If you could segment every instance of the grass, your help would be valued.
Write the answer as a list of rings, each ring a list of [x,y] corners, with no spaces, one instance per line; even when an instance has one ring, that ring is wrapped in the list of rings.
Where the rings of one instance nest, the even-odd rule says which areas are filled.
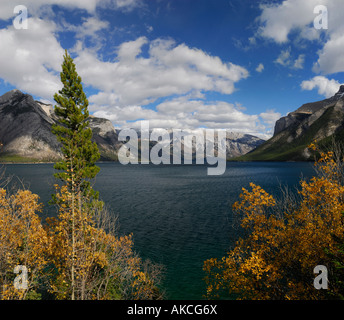
[[[0,154],[0,164],[9,163],[13,164],[20,163],[30,164],[35,163],[54,163],[59,160],[55,158],[44,158],[40,159],[28,157],[25,157],[14,154],[10,154],[4,153],[5,154]],[[112,162],[114,161],[118,161],[118,156],[111,153],[106,153],[108,154],[103,153],[99,161],[108,161]]]
[[[27,164],[36,163],[51,163],[56,161],[56,159],[52,159],[48,158],[44,159],[38,159],[29,157],[25,157],[13,154],[9,154],[3,153],[5,154],[0,154],[0,163],[14,163],[12,164],[19,163],[29,163]]]
[[[27,163],[31,163],[38,162],[38,160],[37,159],[24,157],[18,155],[10,154],[3,154],[5,155],[0,155],[0,163],[20,163],[22,162]]]

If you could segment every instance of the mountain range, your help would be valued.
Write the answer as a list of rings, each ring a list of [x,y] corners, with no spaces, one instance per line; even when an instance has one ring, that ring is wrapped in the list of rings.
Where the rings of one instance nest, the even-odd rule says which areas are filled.
[[[0,142],[2,146],[0,150],[0,162],[54,162],[62,156],[60,149],[60,144],[51,130],[53,124],[59,121],[58,117],[55,115],[53,106],[34,100],[31,95],[22,93],[20,90],[14,89],[0,96]],[[107,119],[90,116],[88,120],[93,133],[93,139],[97,144],[100,151],[102,161],[117,161],[118,151],[124,142],[118,140],[119,131],[115,129],[111,121]],[[247,134],[227,132],[227,158],[232,158],[244,155],[261,145],[265,141],[257,137]]]
[[[344,85],[341,85],[338,92],[333,96],[327,99],[310,103],[306,103],[296,110],[276,121],[273,137],[252,151],[243,156],[237,160],[252,161],[313,161],[313,153],[308,149],[309,144],[316,140],[316,142],[324,147],[329,145],[334,141],[344,141]]]

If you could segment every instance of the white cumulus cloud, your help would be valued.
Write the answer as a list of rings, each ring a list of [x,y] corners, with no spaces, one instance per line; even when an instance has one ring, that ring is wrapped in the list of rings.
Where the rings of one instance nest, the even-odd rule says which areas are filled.
[[[1,45],[0,56],[0,77],[15,86],[19,89],[49,100],[60,87],[60,82],[58,72],[60,70],[64,52],[61,46],[55,37],[54,33],[56,29],[56,25],[52,22],[48,22],[37,18],[29,18],[28,23],[30,27],[26,30],[18,30],[11,26],[0,30],[0,41]]]
[[[313,71],[324,74],[332,74],[344,71],[344,21],[342,15],[344,8],[344,0],[285,0],[280,3],[265,4],[260,6],[262,12],[258,19],[260,23],[260,26],[257,35],[270,39],[280,44],[287,43],[291,34],[293,33],[297,34],[299,38],[311,41],[317,40],[322,47],[318,54],[318,59],[314,65]],[[314,12],[315,7],[319,5],[326,6],[328,14],[328,29],[324,30],[317,30],[314,26],[314,21],[318,14]],[[299,57],[299,61],[295,61],[295,67],[301,67],[302,64],[296,62],[302,62],[303,57]],[[325,37],[320,36],[325,33]]]
[[[326,5],[327,0],[285,0],[280,3],[261,4],[262,13],[259,18],[261,25],[259,32],[260,35],[272,39],[278,43],[283,43],[288,41],[288,37],[291,31],[308,27],[313,21],[316,16],[314,13],[314,8],[318,5]],[[307,32],[304,34],[310,35]]]
[[[174,95],[184,95],[193,91],[215,91],[226,94],[231,94],[235,89],[235,83],[248,77],[249,73],[246,69],[230,62],[223,62],[220,58],[208,55],[200,49],[190,48],[184,44],[177,45],[173,40],[158,39],[151,41],[144,37],[140,37],[133,41],[122,43],[118,49],[117,55],[113,61],[102,61],[92,52],[85,48],[80,49],[75,61],[85,83],[102,91],[91,99],[95,103],[106,100],[113,105],[145,105],[154,101],[159,98]],[[141,53],[145,45],[148,52],[148,57],[143,57]]]
[[[317,89],[319,94],[324,96],[327,98],[332,97],[338,90],[340,86],[339,82],[333,79],[329,79],[323,76],[316,76],[309,80],[306,80],[301,83],[301,88],[304,90],[310,90]]]

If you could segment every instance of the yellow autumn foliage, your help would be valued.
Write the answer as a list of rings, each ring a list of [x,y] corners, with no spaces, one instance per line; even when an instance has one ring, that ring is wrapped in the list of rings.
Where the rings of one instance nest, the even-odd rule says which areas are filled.
[[[60,187],[56,185],[56,196],[58,200],[58,215],[53,218],[47,218],[44,228],[38,214],[42,212],[42,206],[39,202],[39,197],[27,190],[20,190],[11,195],[4,189],[0,189],[0,300],[9,300],[38,299],[42,298],[42,291],[50,299],[71,299],[72,270],[73,268],[74,299],[83,300],[140,299],[157,299],[161,297],[157,286],[160,271],[158,266],[150,265],[151,270],[147,270],[146,265],[133,249],[134,244],[132,235],[124,236],[116,236],[111,223],[104,223],[103,209],[101,204],[90,205],[86,199],[82,199],[83,203],[76,203],[72,214],[71,200],[73,195],[68,190],[66,186]],[[15,289],[14,282],[17,275],[13,270],[18,266],[26,266],[28,273],[27,289]]]
[[[37,214],[42,208],[38,201],[38,196],[26,190],[20,190],[10,196],[5,189],[0,189],[0,299],[25,299],[30,291],[34,289],[38,280],[42,278],[43,269],[47,264],[45,252],[48,242],[46,233]],[[29,271],[28,278],[28,290],[16,290],[13,285],[14,276],[13,269],[19,265],[25,265]]]
[[[303,179],[300,183],[300,200],[296,203],[286,196],[282,201],[283,205],[277,205],[277,201],[260,187],[251,182],[249,191],[243,188],[240,200],[233,205],[234,213],[240,217],[242,229],[246,236],[240,237],[233,248],[227,255],[220,259],[213,258],[204,262],[204,271],[206,272],[207,298],[223,297],[241,299],[322,299],[327,297],[326,292],[314,289],[313,282],[315,277],[313,270],[318,265],[326,265],[332,273],[330,257],[326,254],[326,250],[335,252],[336,248],[334,238],[343,235],[344,189],[341,177],[343,177],[341,162],[335,161],[334,152],[320,153],[320,158],[315,165],[320,174],[307,181]],[[317,149],[313,143],[309,148]],[[335,292],[336,288],[332,286],[331,290]]]
[[[67,186],[60,187],[56,185],[56,196],[59,212],[57,218],[48,218],[49,259],[53,264],[57,274],[50,279],[50,291],[59,299],[71,299],[72,282],[74,286],[74,299],[83,300],[103,300],[128,298],[133,299],[158,299],[158,294],[155,281],[151,281],[148,273],[144,271],[142,260],[134,253],[132,235],[116,237],[112,229],[109,233],[98,225],[97,220],[102,220],[103,208],[102,203],[96,201],[93,205],[89,204],[88,200],[81,197],[72,198],[73,194],[69,192]]]

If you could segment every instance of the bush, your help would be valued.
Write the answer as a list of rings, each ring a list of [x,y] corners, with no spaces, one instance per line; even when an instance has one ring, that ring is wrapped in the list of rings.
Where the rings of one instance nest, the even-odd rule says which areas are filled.
[[[309,181],[301,180],[300,184],[299,199],[293,198],[289,192],[285,192],[281,200],[277,201],[260,187],[250,183],[251,190],[243,189],[240,200],[234,204],[233,209],[240,218],[242,228],[246,236],[240,237],[231,251],[221,259],[212,258],[204,262],[204,269],[206,273],[207,297],[212,298],[227,295],[241,299],[325,299],[338,296],[341,289],[336,281],[330,281],[330,290],[315,290],[313,283],[315,277],[313,270],[318,265],[323,265],[327,267],[330,279],[334,279],[337,271],[333,257],[343,257],[339,251],[338,239],[342,239],[344,228],[343,222],[344,202],[343,168],[341,159],[336,152],[320,152],[320,159],[314,163],[318,174]],[[315,150],[316,146],[312,144],[309,148]],[[343,266],[343,259],[340,264],[337,260],[337,265]]]

